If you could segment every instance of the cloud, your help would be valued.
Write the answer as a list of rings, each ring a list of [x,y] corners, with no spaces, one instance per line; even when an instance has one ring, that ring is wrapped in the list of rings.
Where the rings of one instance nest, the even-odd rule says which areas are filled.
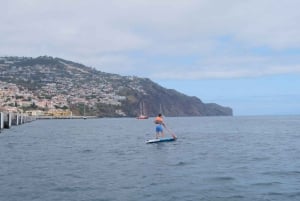
[[[150,76],[156,79],[182,79],[180,80],[191,79],[195,80],[198,79],[222,79],[243,78],[258,77],[271,75],[290,74],[296,73],[300,73],[300,65],[295,66],[275,66],[260,68],[262,67],[244,68],[243,67],[237,68],[210,68],[195,70],[178,70],[160,73],[154,73]]]
[[[140,75],[145,77],[179,79],[229,78],[266,75],[282,73],[299,73],[300,35],[300,27],[297,23],[300,19],[300,14],[298,10],[300,2],[296,0],[283,1],[261,0],[243,1],[231,0],[227,1],[205,0],[200,1],[196,0],[166,0],[162,1],[136,0],[48,0],[44,1],[34,0],[15,0],[3,2],[0,14],[0,55],[34,56],[49,55],[77,61],[103,71],[115,73]]]

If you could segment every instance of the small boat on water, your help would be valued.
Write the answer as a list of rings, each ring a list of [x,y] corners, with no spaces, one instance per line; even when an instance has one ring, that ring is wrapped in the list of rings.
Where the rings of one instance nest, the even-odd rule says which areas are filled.
[[[145,115],[139,115],[139,116],[135,118],[139,119],[148,119],[149,117]]]
[[[146,115],[145,114],[144,104],[142,101],[140,104],[140,114],[137,118],[136,116],[136,119],[144,120],[142,119],[147,119],[150,118]]]
[[[85,121],[87,119],[86,115],[85,104],[84,105],[83,118]]]

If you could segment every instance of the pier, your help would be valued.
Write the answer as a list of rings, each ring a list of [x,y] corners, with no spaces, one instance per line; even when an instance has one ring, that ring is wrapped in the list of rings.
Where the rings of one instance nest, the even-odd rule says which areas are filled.
[[[32,116],[28,116],[28,115],[23,113],[5,112],[0,112],[0,132],[4,129],[9,129],[13,126],[16,126],[36,120],[36,117]]]
[[[41,120],[46,119],[44,120],[51,119],[95,119],[100,117],[94,116],[50,116],[40,115],[42,116],[37,116],[36,119],[40,119]]]
[[[2,129],[10,129],[12,126],[16,126],[36,120],[40,120],[59,119],[93,119],[98,118],[100,117],[94,116],[50,116],[41,115],[39,116],[33,116],[29,115],[26,113],[5,112],[4,112],[0,112],[0,132],[4,130]]]

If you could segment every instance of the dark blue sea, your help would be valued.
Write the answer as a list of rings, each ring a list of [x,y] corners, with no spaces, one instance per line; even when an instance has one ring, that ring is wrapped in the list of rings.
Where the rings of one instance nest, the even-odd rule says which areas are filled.
[[[0,201],[159,201],[300,201],[300,116],[262,116],[260,117],[213,117],[165,118],[167,125],[178,137],[177,141],[158,144],[145,144],[145,140],[154,137],[154,124],[152,119],[144,120],[137,120],[133,118],[113,118],[66,120],[39,120],[9,129],[3,130],[0,134]]]

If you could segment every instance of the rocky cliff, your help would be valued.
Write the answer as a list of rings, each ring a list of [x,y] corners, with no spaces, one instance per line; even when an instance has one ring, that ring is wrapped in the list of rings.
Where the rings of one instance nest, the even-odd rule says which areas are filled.
[[[154,116],[161,111],[164,115],[171,116],[204,116],[227,115],[232,115],[232,109],[228,107],[224,107],[214,103],[203,103],[198,97],[191,97],[181,93],[173,89],[167,89],[146,78],[141,78],[134,76],[123,76],[102,72],[90,67],[70,61],[58,58],[44,56],[35,58],[23,57],[0,57],[0,81],[7,83],[12,83],[17,85],[21,91],[32,94],[31,101],[35,104],[42,100],[46,100],[51,101],[51,106],[57,108],[71,109],[74,114],[83,114],[83,105],[87,115],[108,116],[127,116],[132,117],[137,116],[140,112],[140,106],[142,102],[145,113],[150,116]],[[47,107],[50,107],[48,103]]]

